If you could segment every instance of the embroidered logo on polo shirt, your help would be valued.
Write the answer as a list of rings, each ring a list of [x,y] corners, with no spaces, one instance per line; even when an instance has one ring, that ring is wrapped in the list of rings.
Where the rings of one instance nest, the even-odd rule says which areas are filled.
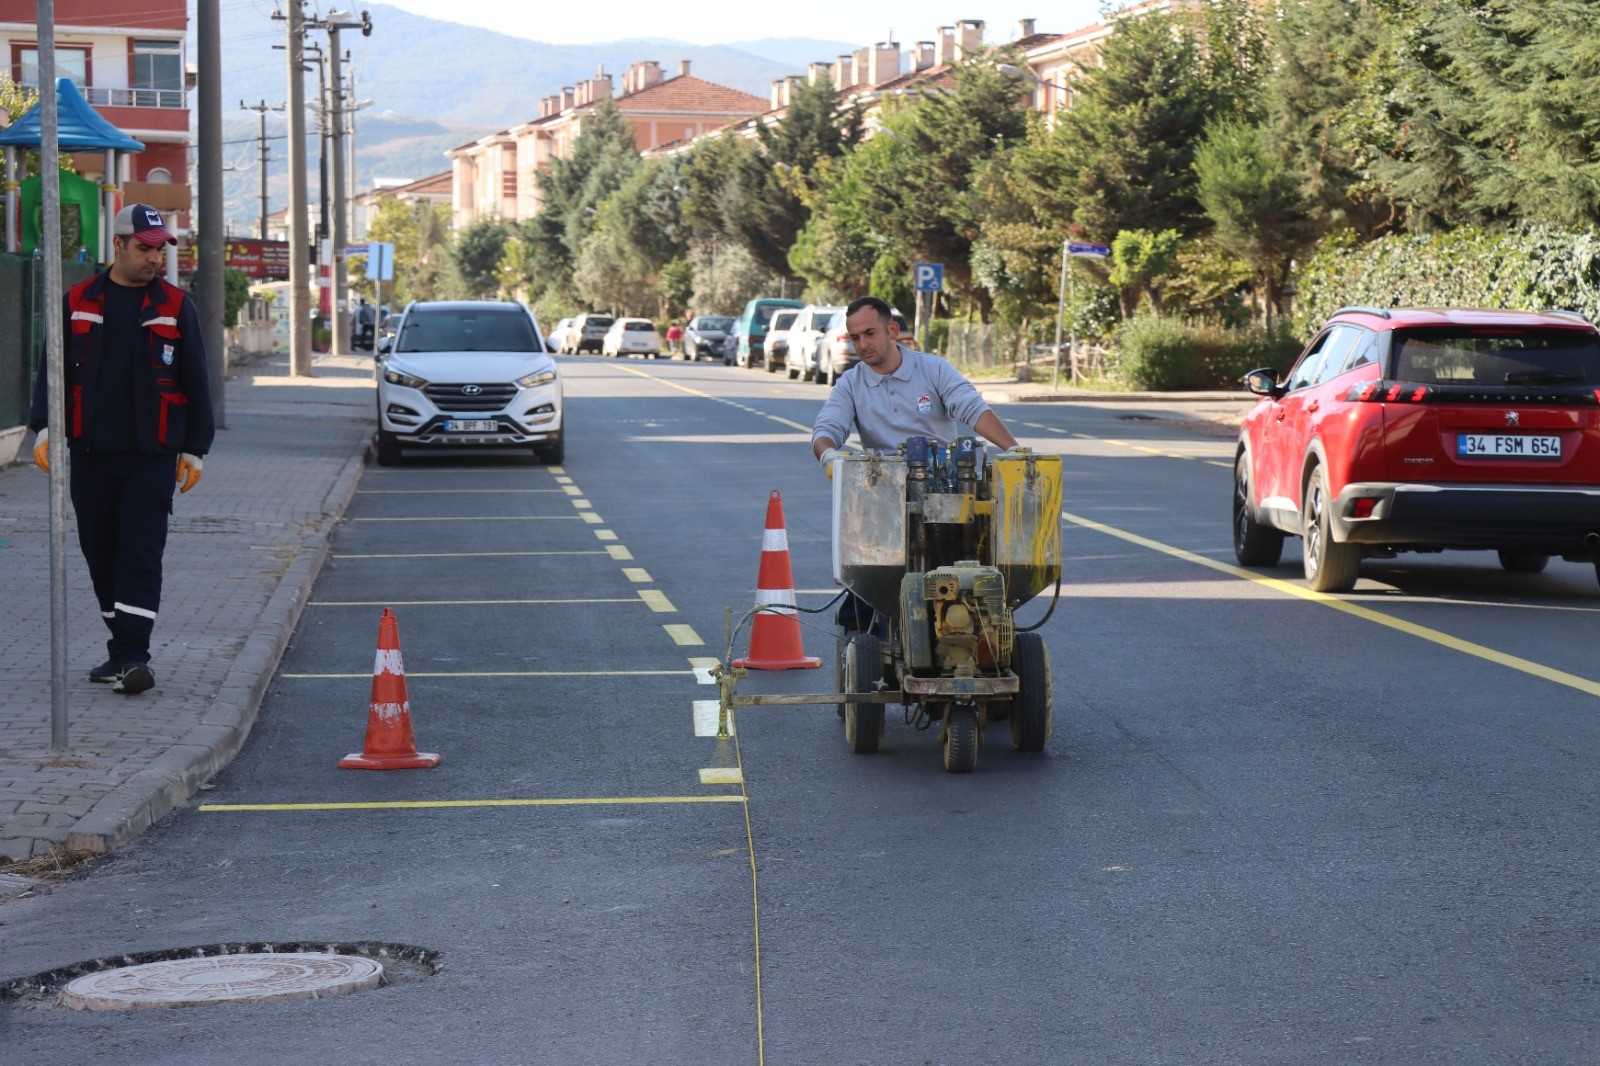
[[[920,414],[927,415],[931,413],[932,409],[932,403],[931,398],[926,395],[920,395],[917,400],[917,408]]]

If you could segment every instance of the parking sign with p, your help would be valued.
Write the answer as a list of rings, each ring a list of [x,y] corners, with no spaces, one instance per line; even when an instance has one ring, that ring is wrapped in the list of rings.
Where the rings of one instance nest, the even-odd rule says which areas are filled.
[[[942,291],[942,285],[943,265],[939,263],[917,263],[914,268],[914,292],[937,292]]]

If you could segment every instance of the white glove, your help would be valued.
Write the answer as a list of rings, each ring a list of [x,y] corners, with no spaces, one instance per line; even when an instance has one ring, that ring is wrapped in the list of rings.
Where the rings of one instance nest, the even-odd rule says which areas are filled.
[[[835,460],[843,456],[860,454],[858,450],[848,447],[826,449],[819,458],[829,480],[833,480],[833,464]]]
[[[47,473],[50,469],[48,453],[48,439],[49,431],[46,427],[39,430],[33,450],[33,460],[40,469]]]

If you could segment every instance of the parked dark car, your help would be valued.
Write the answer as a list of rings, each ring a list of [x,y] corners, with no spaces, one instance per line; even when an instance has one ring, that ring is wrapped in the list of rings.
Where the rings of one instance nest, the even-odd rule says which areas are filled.
[[[689,323],[683,336],[683,351],[685,360],[697,361],[701,358],[721,359],[726,364],[732,364],[732,353],[727,344],[734,322],[733,316],[713,315],[696,315]]]

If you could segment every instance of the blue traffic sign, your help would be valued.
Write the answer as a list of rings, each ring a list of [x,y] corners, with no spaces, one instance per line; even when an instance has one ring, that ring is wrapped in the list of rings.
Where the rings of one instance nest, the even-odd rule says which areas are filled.
[[[938,292],[942,290],[943,265],[939,263],[917,263],[914,268],[914,291],[919,292]]]
[[[1078,257],[1107,258],[1112,254],[1109,247],[1103,244],[1080,242],[1067,242],[1068,255]]]

